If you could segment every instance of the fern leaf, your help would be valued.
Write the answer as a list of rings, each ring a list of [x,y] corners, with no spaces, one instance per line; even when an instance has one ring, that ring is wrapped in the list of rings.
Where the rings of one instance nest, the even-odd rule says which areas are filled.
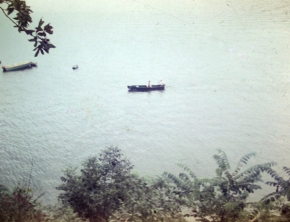
[[[271,162],[267,162],[269,163],[259,164],[249,168],[243,172],[239,175],[236,177],[240,177],[245,175],[249,175],[256,174],[262,172],[272,172],[271,169],[271,167],[275,165],[277,163]]]
[[[290,177],[290,168],[284,166],[283,169]]]
[[[252,152],[252,153],[245,154],[239,161],[235,170],[234,171],[233,176],[237,175],[239,173],[240,169],[240,168],[243,164],[247,164],[248,160],[252,157],[256,156],[256,153]]]
[[[267,203],[272,202],[279,199],[281,196],[279,193],[273,192],[267,195],[261,199],[262,202]]]
[[[270,168],[265,171],[273,178],[277,181],[280,181],[284,179],[280,176],[278,174],[276,171]]]
[[[232,175],[227,171],[225,171],[225,175],[230,182],[230,183],[234,183],[232,182],[234,181]]]
[[[230,169],[230,166],[226,155],[225,152],[219,149],[218,150],[218,154],[216,154],[213,156],[219,167],[224,171]]]
[[[188,175],[184,173],[180,173],[179,176],[179,178],[185,181],[189,181],[189,179]]]
[[[188,172],[190,176],[196,180],[197,180],[197,177],[193,171],[191,171],[189,167],[183,164],[179,163],[176,165],[178,166],[184,170],[184,171]]]
[[[180,186],[182,183],[179,178],[172,174],[167,172],[164,172],[163,175],[167,178],[171,180],[172,182],[178,186]]]
[[[264,183],[270,186],[277,186],[278,184],[279,183],[268,181]]]

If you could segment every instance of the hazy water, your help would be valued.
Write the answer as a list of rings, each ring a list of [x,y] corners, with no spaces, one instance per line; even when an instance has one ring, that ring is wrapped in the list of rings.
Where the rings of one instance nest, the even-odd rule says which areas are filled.
[[[0,41],[0,59],[4,65],[29,60],[37,62],[38,68],[17,72],[0,74],[0,140],[1,178],[9,186],[30,173],[31,162],[35,162],[32,173],[34,183],[47,191],[46,201],[54,201],[57,194],[54,189],[60,182],[61,171],[70,165],[79,166],[89,156],[98,154],[101,149],[111,145],[118,146],[135,165],[135,170],[143,174],[160,174],[164,171],[179,172],[174,163],[182,162],[188,164],[200,177],[213,176],[216,168],[212,156],[217,148],[225,150],[232,164],[246,153],[255,151],[259,155],[251,164],[277,160],[280,166],[289,166],[290,119],[289,68],[290,45],[289,38],[290,24],[289,19],[290,1],[265,2],[235,1],[205,3],[201,1],[185,1],[181,3],[154,1],[143,2],[135,1],[91,1],[81,4],[76,1],[70,5],[71,12],[60,13],[66,9],[65,3],[59,8],[56,0],[46,7],[43,1],[31,2],[36,20],[42,16],[54,26],[52,41],[57,47],[48,55],[33,59],[32,46],[23,35],[17,33],[7,19],[1,14]],[[146,84],[149,79],[154,84],[161,79],[167,84],[165,92],[129,93],[125,87],[130,84]],[[75,72],[71,68],[75,63],[80,66]]]

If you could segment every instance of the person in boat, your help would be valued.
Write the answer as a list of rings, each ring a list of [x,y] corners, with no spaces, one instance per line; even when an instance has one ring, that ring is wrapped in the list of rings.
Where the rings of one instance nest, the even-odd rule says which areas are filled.
[[[165,85],[161,79],[159,82],[159,85],[164,86]]]
[[[148,82],[148,86],[146,86],[150,88],[151,86],[151,84],[149,80]]]

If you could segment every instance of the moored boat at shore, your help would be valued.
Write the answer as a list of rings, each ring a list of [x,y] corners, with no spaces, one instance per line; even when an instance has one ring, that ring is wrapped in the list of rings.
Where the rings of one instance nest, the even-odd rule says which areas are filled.
[[[31,62],[26,62],[15,64],[14,64],[7,66],[2,66],[3,72],[14,71],[21,70],[29,68],[36,67],[37,65],[37,64],[30,61]]]

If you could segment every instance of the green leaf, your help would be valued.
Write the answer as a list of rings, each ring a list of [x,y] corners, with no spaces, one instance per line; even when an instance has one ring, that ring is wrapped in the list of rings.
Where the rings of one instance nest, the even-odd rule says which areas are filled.
[[[50,34],[53,34],[53,29],[52,31],[53,28],[49,23],[48,24],[44,26],[45,33],[46,32]]]
[[[32,35],[34,31],[35,30],[25,30],[25,33],[28,35]]]
[[[54,45],[49,43],[48,45],[47,43],[47,47],[50,49],[51,48],[56,48]]]
[[[42,36],[44,36],[45,38],[46,34],[47,33],[39,31],[37,34],[37,35]]]
[[[39,53],[40,49],[38,49],[35,54],[35,57],[37,57]]]
[[[41,27],[44,23],[44,22],[41,18],[38,25],[38,28],[42,28]]]
[[[13,14],[14,8],[7,8],[6,11],[7,9],[7,13],[9,16],[12,12]]]

